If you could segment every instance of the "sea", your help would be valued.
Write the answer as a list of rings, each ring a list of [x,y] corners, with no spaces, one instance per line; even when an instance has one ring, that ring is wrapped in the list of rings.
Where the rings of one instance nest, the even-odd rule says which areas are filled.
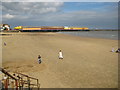
[[[107,39],[118,40],[118,31],[74,31],[76,32],[73,31],[71,32],[59,32],[59,33],[72,35],[75,36],[86,37],[99,38]]]

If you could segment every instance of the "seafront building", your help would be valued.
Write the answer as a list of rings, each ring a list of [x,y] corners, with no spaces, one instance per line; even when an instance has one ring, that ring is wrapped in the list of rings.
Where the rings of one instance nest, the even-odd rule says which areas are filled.
[[[10,25],[6,24],[0,24],[0,31],[6,30],[10,30]]]

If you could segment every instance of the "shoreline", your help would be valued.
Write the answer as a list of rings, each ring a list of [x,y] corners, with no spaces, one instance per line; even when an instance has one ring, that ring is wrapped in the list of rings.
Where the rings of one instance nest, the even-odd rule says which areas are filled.
[[[39,35],[40,34],[44,35],[47,34],[45,35],[50,34],[50,35],[53,34],[58,34],[67,35],[75,37],[86,38],[98,39],[102,39],[113,40],[119,40],[119,39],[105,38],[98,37],[84,36],[80,36],[76,35],[68,34],[61,32],[13,32],[15,33],[11,32],[7,32],[7,34],[6,32],[2,33],[4,32],[0,33],[0,37],[4,37],[6,35],[6,36],[9,35],[22,35],[20,34],[24,35],[28,34],[32,35],[33,34],[37,35],[38,34]],[[3,34],[5,35],[2,35]]]
[[[105,39],[118,40],[119,40],[118,36],[118,32],[114,31],[113,32],[115,33],[109,33],[112,31],[108,32],[110,31],[103,31],[105,32],[101,31],[97,32],[99,31],[89,31],[87,32],[60,32],[58,33],[66,34],[74,36],[82,37],[95,38],[100,39],[98,38]],[[93,33],[94,33],[94,34],[93,35]],[[103,34],[103,35],[102,36],[102,34]],[[108,37],[108,35],[109,35],[109,36]]]

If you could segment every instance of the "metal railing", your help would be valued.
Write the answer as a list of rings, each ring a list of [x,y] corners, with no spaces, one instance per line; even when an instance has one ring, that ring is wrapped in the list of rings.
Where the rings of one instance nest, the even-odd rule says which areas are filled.
[[[20,89],[18,90],[23,90],[24,88],[28,88],[30,90],[33,88],[37,88],[39,90],[40,87],[39,80],[37,79],[24,74],[16,72],[17,73],[13,73],[13,75],[9,73],[5,70],[2,68],[0,68],[0,70],[4,75],[2,81],[1,79],[2,83],[2,88],[5,88],[3,89],[8,90],[8,88],[15,88],[16,90]]]

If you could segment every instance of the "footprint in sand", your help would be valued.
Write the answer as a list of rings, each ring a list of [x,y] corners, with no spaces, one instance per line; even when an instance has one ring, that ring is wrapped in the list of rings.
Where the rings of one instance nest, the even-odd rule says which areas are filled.
[[[8,67],[4,67],[4,69],[9,69],[9,65]]]
[[[31,65],[27,65],[27,67],[31,67],[30,68],[35,66]]]
[[[12,66],[14,65],[9,66],[5,66],[4,69],[9,70],[13,72],[15,71],[19,72],[23,72],[32,71],[32,72],[41,71],[45,70],[47,68],[45,64],[43,63],[39,64],[28,64],[20,65]]]

